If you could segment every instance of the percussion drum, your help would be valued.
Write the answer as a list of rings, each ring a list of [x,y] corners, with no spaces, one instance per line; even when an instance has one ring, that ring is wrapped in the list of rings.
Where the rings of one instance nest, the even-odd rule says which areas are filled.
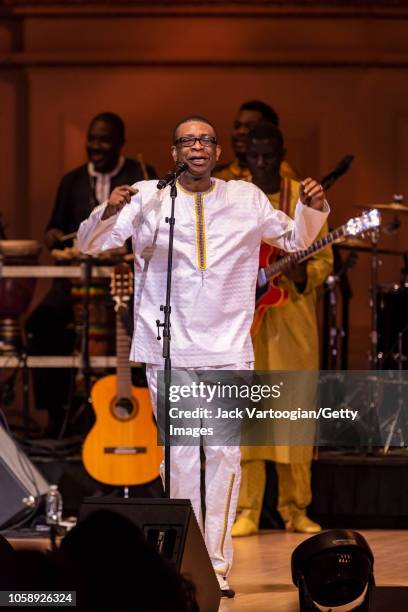
[[[17,354],[21,351],[22,343],[22,330],[20,322],[20,318],[27,310],[32,299],[36,283],[36,278],[0,278],[0,354]],[[0,240],[0,253],[1,263],[5,265],[36,265],[42,246],[35,240]]]
[[[110,282],[108,278],[92,278],[89,287],[89,320],[88,345],[89,355],[96,356],[115,355],[115,316],[112,298],[110,294]],[[72,281],[70,291],[72,299],[75,330],[77,341],[77,349],[81,350],[84,325],[84,305],[85,289],[81,271],[78,279]],[[76,244],[74,246],[61,249],[55,249],[51,251],[57,262],[63,264],[69,263],[73,266],[81,266],[88,258],[81,255]],[[92,266],[103,266],[122,261],[126,249],[121,248],[107,251],[92,260]]]
[[[398,350],[398,336],[400,332],[403,334],[402,343],[403,360],[402,367],[407,370],[408,344],[408,284],[398,285],[394,284],[388,285],[380,285],[378,289],[377,302],[378,326],[378,346],[379,354],[382,353],[381,366],[385,369],[398,369],[399,366],[398,361],[399,357]]]
[[[109,279],[92,279],[89,289],[89,354],[94,356],[115,355],[115,315],[113,305],[113,301],[110,294]],[[73,282],[71,293],[73,300],[74,318],[77,336],[81,338],[84,320],[84,307],[83,305],[85,289],[82,282],[78,280]]]

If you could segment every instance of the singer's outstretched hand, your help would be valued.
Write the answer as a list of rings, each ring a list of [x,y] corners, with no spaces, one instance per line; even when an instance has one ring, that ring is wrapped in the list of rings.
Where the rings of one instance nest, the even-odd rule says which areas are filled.
[[[323,187],[316,181],[309,177],[302,181],[301,180],[299,194],[300,200],[304,205],[308,206],[317,210],[324,210],[325,194]]]
[[[115,188],[110,195],[107,205],[101,218],[105,220],[118,213],[122,209],[125,204],[130,203],[132,196],[138,193],[138,190],[133,188],[128,185],[123,185]]]

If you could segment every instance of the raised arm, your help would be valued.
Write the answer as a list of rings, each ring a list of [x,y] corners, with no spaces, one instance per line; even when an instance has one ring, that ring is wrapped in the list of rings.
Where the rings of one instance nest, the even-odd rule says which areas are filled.
[[[282,211],[273,209],[266,195],[260,192],[261,219],[262,231],[262,240],[286,251],[297,251],[307,248],[313,241],[326,220],[329,213],[329,207],[326,200],[323,188],[310,177],[301,182],[298,202],[296,208],[294,221]]]
[[[96,255],[102,251],[122,246],[133,233],[141,218],[141,198],[137,189],[128,185],[124,185],[114,189],[107,202],[95,208],[87,219],[81,223],[78,232],[78,244],[80,251],[92,255]]]

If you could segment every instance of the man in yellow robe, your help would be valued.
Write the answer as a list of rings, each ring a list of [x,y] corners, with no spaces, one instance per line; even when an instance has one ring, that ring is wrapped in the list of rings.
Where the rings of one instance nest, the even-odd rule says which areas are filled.
[[[255,366],[257,370],[286,370],[313,371],[319,369],[319,353],[316,311],[316,290],[331,272],[333,259],[331,248],[327,247],[305,262],[294,266],[281,277],[280,286],[287,290],[289,300],[282,306],[268,308],[253,339],[255,355]],[[306,509],[311,501],[311,466],[313,446],[272,446],[268,447],[242,447],[242,477],[236,522],[233,529],[233,535],[248,535],[257,531],[261,512],[266,481],[265,460],[275,460],[278,479],[278,509],[286,525],[300,532],[311,533],[320,531],[320,527],[306,516]],[[259,122],[248,134],[247,162],[253,182],[267,194],[273,207],[282,209],[293,217],[299,193],[299,183],[291,179],[281,177],[280,170],[285,151],[282,134],[277,127],[265,122]],[[328,234],[328,227],[324,226],[318,237]]]
[[[220,165],[215,169],[214,176],[226,181],[231,180],[238,180],[251,181],[251,174],[247,164],[246,155],[246,147],[249,130],[261,121],[266,121],[278,127],[279,125],[279,117],[272,107],[262,101],[254,100],[243,103],[239,109],[237,117],[234,121],[231,142],[235,157],[233,161],[224,165]],[[296,179],[296,173],[286,160],[282,160],[280,170],[281,176]]]

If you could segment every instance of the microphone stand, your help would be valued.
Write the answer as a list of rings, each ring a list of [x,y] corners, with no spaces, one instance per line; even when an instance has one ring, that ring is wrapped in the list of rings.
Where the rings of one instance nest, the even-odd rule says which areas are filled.
[[[163,327],[163,349],[162,353],[164,360],[165,403],[164,428],[165,458],[165,497],[170,499],[171,493],[170,483],[171,467],[170,462],[171,458],[170,447],[170,420],[169,416],[170,404],[171,362],[171,325],[170,321],[171,309],[171,291],[172,271],[173,251],[174,231],[175,219],[174,215],[175,205],[175,201],[177,197],[177,192],[176,181],[177,177],[175,172],[171,185],[170,195],[171,199],[171,216],[164,219],[169,225],[169,241],[168,254],[167,275],[166,304],[160,306],[160,310],[164,313],[164,321],[162,324],[158,318],[156,322],[158,333],[157,339],[160,340],[160,327]]]

